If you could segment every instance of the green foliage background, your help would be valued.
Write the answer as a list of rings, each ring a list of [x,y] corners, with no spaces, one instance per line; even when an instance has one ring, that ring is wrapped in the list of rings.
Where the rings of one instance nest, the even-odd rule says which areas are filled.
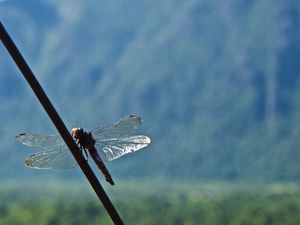
[[[145,185],[122,183],[126,190],[126,194],[116,190],[109,194],[114,196],[113,200],[120,213],[125,224],[152,225],[156,224],[165,225],[189,225],[193,224],[216,225],[221,225],[225,224],[232,225],[251,224],[256,225],[275,224],[273,225],[286,224],[297,225],[300,221],[299,213],[300,207],[300,201],[299,186],[291,185],[278,185],[259,186],[248,188],[244,185],[214,184],[208,184],[190,183],[183,186],[173,183],[178,187],[172,188],[166,185],[158,184],[150,189],[145,189],[141,194],[140,187],[144,189]],[[48,183],[43,187],[25,186],[23,191],[13,189],[1,188],[0,224],[18,224],[22,225],[33,224],[38,224],[42,225],[55,224],[69,225],[74,224],[112,224],[104,209],[100,207],[98,201],[91,199],[91,195],[78,183],[75,188],[66,184],[56,187]],[[18,195],[19,199],[3,197],[4,193],[14,195]],[[152,185],[147,182],[148,188]],[[77,195],[81,191],[80,197]]]

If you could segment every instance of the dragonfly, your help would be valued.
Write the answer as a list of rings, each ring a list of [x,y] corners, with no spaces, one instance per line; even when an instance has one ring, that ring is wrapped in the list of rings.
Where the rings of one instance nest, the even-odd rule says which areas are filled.
[[[95,129],[91,131],[86,131],[79,127],[76,127],[71,130],[71,134],[78,146],[80,151],[85,154],[87,161],[90,156],[103,174],[107,182],[114,186],[114,182],[103,161],[103,160],[110,161],[114,160],[122,156],[139,150],[149,145],[152,139],[145,135],[135,135],[135,131],[143,122],[141,117],[136,115],[130,115],[121,119],[114,123],[101,127]],[[25,165],[30,168],[39,169],[64,169],[76,167],[78,164],[59,133],[52,134],[32,133],[22,133],[16,136],[16,139],[26,146],[42,148],[44,151],[35,153],[26,158]]]

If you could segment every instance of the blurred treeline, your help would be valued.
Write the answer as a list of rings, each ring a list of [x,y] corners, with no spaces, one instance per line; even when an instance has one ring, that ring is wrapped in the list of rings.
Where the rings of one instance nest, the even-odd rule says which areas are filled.
[[[159,192],[159,196],[148,189],[151,194],[140,195],[133,197],[132,194],[113,199],[115,204],[119,211],[125,224],[138,225],[206,225],[268,225],[266,224],[279,225],[285,224],[294,225],[300,224],[300,193],[293,188],[290,190],[286,186],[282,192],[282,186],[277,188],[258,189],[234,192],[229,191],[213,192],[208,193],[202,192]],[[40,196],[40,199],[33,198],[29,200],[28,192],[22,192],[19,188],[18,192],[9,191],[7,192],[1,192],[0,215],[0,225],[14,224],[23,225],[30,225],[34,224],[45,225],[59,224],[64,225],[87,224],[91,225],[96,224],[113,224],[104,209],[94,200],[89,199],[84,199],[84,195],[80,194],[81,201],[78,201],[78,197],[73,199],[69,199],[64,196],[61,198],[55,198],[51,200],[51,196]],[[26,200],[19,198],[16,205],[14,195],[23,196]],[[7,198],[4,202],[2,198],[3,194],[9,194],[12,198]],[[69,195],[74,190],[71,188],[65,195]],[[190,189],[199,187],[193,185]]]
[[[117,1],[69,1],[37,0],[15,1],[1,2],[0,16],[9,31],[69,127],[79,125],[90,128],[114,121],[127,114],[139,113],[145,120],[141,133],[147,133],[153,140],[151,147],[130,157],[110,163],[114,175],[126,177],[158,176],[177,177],[188,179],[294,181],[300,180],[300,129],[299,123],[300,103],[299,63],[300,49],[300,5],[298,1],[263,0],[247,1],[240,0],[186,1],[135,1],[131,0]],[[0,50],[0,120],[0,151],[1,177],[27,175],[22,166],[24,150],[12,140],[17,132],[54,130],[47,118],[1,45]]]

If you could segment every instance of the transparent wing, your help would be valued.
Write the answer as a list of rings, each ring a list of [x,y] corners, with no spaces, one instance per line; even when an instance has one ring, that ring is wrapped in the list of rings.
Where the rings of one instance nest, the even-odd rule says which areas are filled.
[[[54,134],[50,134],[32,133],[23,133],[16,136],[16,139],[25,145],[33,147],[39,147],[51,149],[56,147],[65,145],[65,144],[62,138],[59,133]]]
[[[25,163],[26,166],[31,168],[42,169],[62,169],[73,168],[77,166],[77,163],[75,159],[72,155],[67,146],[63,146],[63,147],[52,150],[41,152],[36,153],[26,158]]]
[[[91,132],[94,138],[98,140],[103,140],[117,138],[126,137],[132,135],[134,132],[138,127],[138,126],[142,124],[142,120],[141,117],[135,115],[131,115],[123,118],[116,122],[116,123],[108,125],[103,127],[97,128],[92,131]]]
[[[122,156],[129,153],[137,151],[149,145],[151,141],[149,137],[144,135],[137,135],[135,136],[131,136],[119,138],[115,138],[100,140],[96,140],[96,147],[98,152],[102,158],[104,158],[109,161],[113,160]]]
[[[145,147],[150,144],[151,141],[149,137],[141,135],[132,136],[137,128],[142,124],[142,118],[136,115],[129,115],[112,124],[103,127],[97,128],[91,132],[93,137],[96,141],[96,146],[97,150],[101,157],[106,159],[110,161],[120,157],[131,152],[133,152]]]

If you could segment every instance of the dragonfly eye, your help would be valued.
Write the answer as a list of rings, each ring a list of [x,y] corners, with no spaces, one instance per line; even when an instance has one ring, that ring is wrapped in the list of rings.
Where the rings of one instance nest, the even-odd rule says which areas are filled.
[[[72,137],[76,139],[79,139],[80,137],[83,133],[84,132],[82,128],[76,127],[78,128],[73,128],[71,132]]]

